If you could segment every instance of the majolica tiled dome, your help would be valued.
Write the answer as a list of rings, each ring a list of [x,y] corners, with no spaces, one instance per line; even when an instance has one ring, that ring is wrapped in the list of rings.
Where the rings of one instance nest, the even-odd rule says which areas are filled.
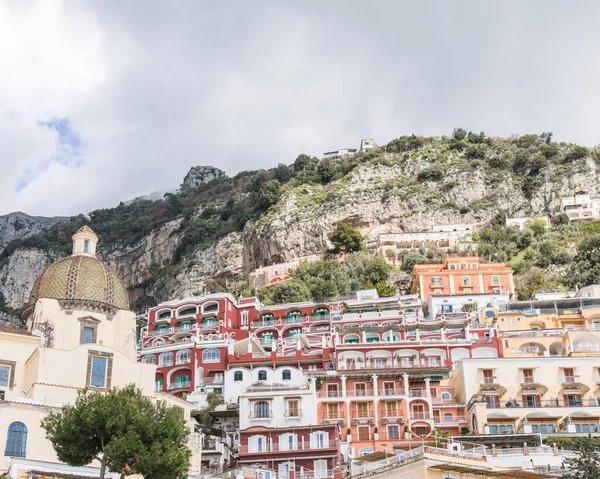
[[[37,279],[32,289],[29,301],[29,306],[34,305],[39,298],[48,298],[62,300],[86,300],[106,304],[122,310],[129,310],[129,304],[127,291],[118,276],[107,268],[95,255],[96,235],[89,227],[83,226],[73,237],[74,250],[72,256],[59,260],[46,269]]]

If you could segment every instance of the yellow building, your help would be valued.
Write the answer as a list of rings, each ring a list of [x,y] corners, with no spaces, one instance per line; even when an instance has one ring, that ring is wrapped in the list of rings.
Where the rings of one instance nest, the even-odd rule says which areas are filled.
[[[19,329],[7,326],[0,327],[0,454],[0,474],[7,473],[10,478],[51,477],[98,477],[99,469],[93,464],[88,467],[72,467],[59,463],[51,444],[46,438],[40,422],[49,412],[58,410],[64,405],[74,402],[78,389],[86,388],[98,391],[134,384],[146,394],[180,407],[189,422],[190,404],[172,396],[154,393],[155,365],[136,362],[135,314],[129,310],[127,291],[118,277],[96,258],[95,253],[98,239],[90,227],[84,226],[73,237],[73,254],[52,264],[35,282],[29,303],[22,313],[22,319],[27,329]]]
[[[597,357],[561,357],[525,357],[497,359],[465,359],[458,362],[450,380],[455,386],[457,400],[467,403],[466,413],[470,429],[477,434],[503,435],[520,433],[527,434],[538,433],[543,435],[560,433],[571,434],[579,433],[584,435],[600,432],[600,362]]]

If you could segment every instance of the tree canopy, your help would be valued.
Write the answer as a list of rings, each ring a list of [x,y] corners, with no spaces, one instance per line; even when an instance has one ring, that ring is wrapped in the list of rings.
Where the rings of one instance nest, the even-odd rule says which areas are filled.
[[[600,454],[598,450],[596,442],[591,436],[584,440],[578,441],[576,448],[579,453],[579,457],[569,458],[565,458],[565,464],[569,471],[562,475],[562,479],[595,479],[600,477]]]
[[[60,460],[72,466],[85,466],[97,459],[100,463],[100,479],[104,478],[107,470],[120,473],[122,477],[140,473],[144,478],[163,479],[180,479],[187,478],[191,453],[186,446],[189,432],[178,409],[161,403],[155,404],[132,384],[122,389],[114,389],[105,393],[83,390],[79,392],[75,403],[47,416],[41,423],[46,432],[46,437],[51,441]]]
[[[347,221],[341,221],[336,224],[334,230],[327,236],[333,245],[332,252],[337,254],[342,252],[349,253],[365,250],[364,239],[360,232],[356,229]]]

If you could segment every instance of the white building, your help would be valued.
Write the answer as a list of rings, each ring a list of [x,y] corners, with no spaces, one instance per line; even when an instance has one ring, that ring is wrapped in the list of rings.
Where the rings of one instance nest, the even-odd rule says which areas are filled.
[[[559,205],[559,211],[568,215],[569,219],[573,220],[582,219],[595,219],[600,218],[600,198],[596,197],[592,197],[588,194],[582,193],[576,193],[575,195],[562,198]]]
[[[489,294],[447,295],[434,295],[430,297],[428,304],[428,313],[430,318],[442,315],[446,315],[464,312],[465,309],[475,312],[483,308],[489,307],[497,309],[502,305],[508,304],[509,300],[509,293],[491,293]]]
[[[357,149],[339,149],[334,151],[326,152],[323,154],[323,158],[338,158],[349,155],[357,153]]]
[[[546,216],[536,216],[532,217],[506,217],[506,227],[516,227],[520,230],[524,229],[530,221],[543,221],[548,228],[550,225],[550,219]]]

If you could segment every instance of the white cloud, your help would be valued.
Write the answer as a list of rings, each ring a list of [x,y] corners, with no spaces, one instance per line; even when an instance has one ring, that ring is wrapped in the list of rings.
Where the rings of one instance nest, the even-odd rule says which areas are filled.
[[[19,209],[34,214],[73,214],[178,185],[190,166],[209,163],[231,172],[292,161],[299,152],[318,154],[331,148],[356,146],[361,137],[372,137],[382,142],[404,133],[444,134],[456,126],[499,134],[552,131],[558,139],[593,145],[599,142],[595,118],[600,106],[598,87],[600,36],[595,24],[600,4],[584,1],[573,4],[558,1],[518,2],[402,2],[391,0],[371,4],[358,0],[278,2],[274,0],[219,2],[178,1],[34,0],[29,2],[10,0],[0,3],[0,214]],[[68,119],[82,142],[79,167],[54,161],[61,146],[57,132],[39,124],[54,119]]]

